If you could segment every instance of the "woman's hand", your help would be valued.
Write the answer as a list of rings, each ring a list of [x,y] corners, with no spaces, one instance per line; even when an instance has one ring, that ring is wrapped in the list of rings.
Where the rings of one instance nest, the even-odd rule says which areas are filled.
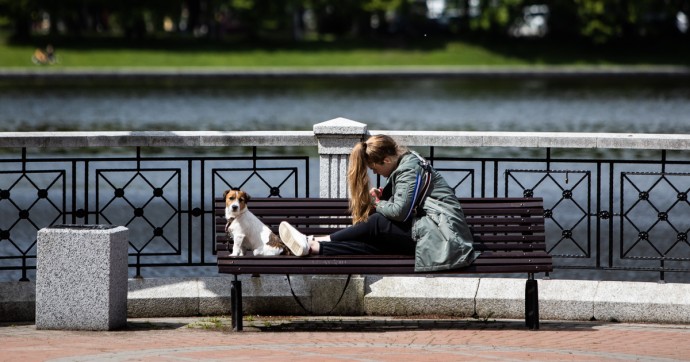
[[[371,196],[375,197],[376,198],[380,198],[382,194],[383,189],[381,188],[372,188],[369,192]]]
[[[379,203],[383,190],[382,188],[372,188],[369,192],[369,193],[374,199],[374,206],[375,206]]]

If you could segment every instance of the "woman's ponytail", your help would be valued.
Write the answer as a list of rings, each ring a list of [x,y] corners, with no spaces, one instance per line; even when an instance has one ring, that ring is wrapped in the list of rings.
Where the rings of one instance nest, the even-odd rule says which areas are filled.
[[[369,180],[367,162],[367,144],[364,142],[360,142],[354,146],[349,158],[349,165],[347,178],[350,197],[349,202],[350,211],[352,215],[353,224],[359,223],[367,220],[371,205],[371,198],[369,194]]]
[[[348,185],[350,210],[354,224],[361,222],[366,221],[371,210],[370,183],[368,169],[370,165],[377,164],[383,164],[386,157],[400,156],[405,153],[407,149],[398,145],[394,139],[386,135],[375,135],[370,137],[364,142],[360,142],[354,146],[349,158],[349,165],[347,177]]]

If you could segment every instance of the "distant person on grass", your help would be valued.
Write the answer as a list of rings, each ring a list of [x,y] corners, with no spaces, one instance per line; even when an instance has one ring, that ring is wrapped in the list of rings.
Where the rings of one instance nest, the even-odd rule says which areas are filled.
[[[53,45],[47,45],[45,50],[41,49],[36,49],[32,57],[32,61],[36,64],[41,65],[45,65],[54,64],[58,61],[55,55]]]
[[[473,249],[472,236],[464,218],[464,214],[453,190],[444,179],[426,160],[416,153],[398,145],[390,136],[377,135],[355,145],[349,157],[348,184],[353,225],[329,235],[317,237],[300,233],[297,229],[285,221],[280,224],[279,233],[282,240],[296,256],[317,255],[406,255],[415,256],[415,271],[435,271],[459,268],[469,265],[478,255]],[[377,174],[387,178],[387,183],[383,189],[370,188],[368,168]]]

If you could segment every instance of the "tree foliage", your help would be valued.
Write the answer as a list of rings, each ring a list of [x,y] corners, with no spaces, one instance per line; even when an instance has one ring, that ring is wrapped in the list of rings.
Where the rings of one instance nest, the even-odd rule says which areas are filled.
[[[459,37],[475,34],[488,34],[494,36],[507,36],[510,26],[521,17],[524,7],[539,4],[547,4],[549,8],[548,36],[555,39],[584,39],[596,44],[604,44],[619,40],[654,39],[665,37],[688,37],[677,30],[676,19],[680,12],[690,17],[690,0],[446,0],[444,14],[439,18],[428,17],[427,1],[421,0],[118,0],[0,0],[0,17],[4,17],[14,37],[25,40],[36,34],[65,35],[76,37],[95,34],[134,39],[170,35],[216,38],[280,38],[297,40],[328,37],[411,37],[436,31]]]

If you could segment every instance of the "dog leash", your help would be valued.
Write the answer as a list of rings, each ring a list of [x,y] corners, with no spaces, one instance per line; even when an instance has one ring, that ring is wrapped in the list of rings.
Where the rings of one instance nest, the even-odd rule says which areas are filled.
[[[295,293],[292,286],[289,274],[286,274],[291,293],[293,297],[299,306],[309,315],[314,315],[313,311],[308,310],[302,303],[299,298]],[[325,314],[331,314],[339,304],[343,297],[351,279],[351,274],[348,274],[346,281],[340,296],[337,301],[331,309]]]

